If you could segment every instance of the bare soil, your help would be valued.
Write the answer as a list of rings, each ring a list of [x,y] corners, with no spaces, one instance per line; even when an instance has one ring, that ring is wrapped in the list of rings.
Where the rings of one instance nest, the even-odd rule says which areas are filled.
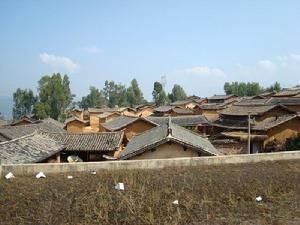
[[[99,224],[103,225],[114,224],[136,225],[151,224],[156,225],[161,224],[165,225],[176,224],[223,224],[300,224],[300,192],[299,188],[300,178],[300,165],[299,160],[250,164],[207,166],[176,168],[156,170],[98,171],[95,176],[89,173],[47,174],[46,179],[36,179],[34,175],[30,176],[18,177],[12,180],[0,179],[0,224],[8,225],[13,224],[39,225],[52,224],[58,225],[63,224],[67,225]],[[114,185],[122,181],[125,185],[125,191],[118,191],[114,189]],[[263,200],[259,203],[254,199],[260,195]],[[179,206],[171,204],[175,200],[179,200]],[[74,179],[67,179],[67,175],[72,175]]]

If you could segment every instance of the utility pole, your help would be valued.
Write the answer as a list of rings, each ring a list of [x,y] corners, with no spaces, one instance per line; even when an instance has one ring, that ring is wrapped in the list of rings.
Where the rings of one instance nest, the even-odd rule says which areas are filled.
[[[251,133],[250,135],[251,129],[251,115],[249,111],[248,113],[248,154],[251,154],[251,136],[250,138]]]

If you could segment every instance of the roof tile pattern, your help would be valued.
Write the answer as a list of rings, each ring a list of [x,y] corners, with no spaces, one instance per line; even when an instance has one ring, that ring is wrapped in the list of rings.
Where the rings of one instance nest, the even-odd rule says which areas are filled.
[[[178,125],[183,126],[197,126],[201,124],[207,124],[208,122],[205,116],[201,115],[184,115],[186,116],[181,116],[171,117],[171,122]],[[147,118],[147,119],[157,124],[163,125],[164,124],[168,124],[169,118],[167,117],[157,117],[151,116]]]
[[[0,158],[3,163],[11,164],[32,163],[40,162],[50,157],[63,149],[63,144],[55,141],[47,136],[35,132],[31,134],[20,138],[5,142],[0,143]]]
[[[152,129],[136,136],[132,139],[122,153],[120,157],[122,159],[127,159],[131,157],[144,152],[162,144],[170,141],[178,143],[193,149],[196,151],[203,152],[209,155],[220,155],[221,153],[216,149],[213,146],[208,140],[193,132],[177,125],[170,123],[167,125],[163,125]],[[168,132],[171,130],[171,133]]]
[[[124,132],[104,132],[100,133],[43,133],[53,139],[62,143],[65,145],[65,151],[106,151],[104,152],[110,151],[114,151],[118,149],[122,143],[124,135]]]
[[[58,122],[54,122],[54,120],[53,119],[50,119],[46,120],[41,121],[43,122],[38,123],[25,125],[17,126],[9,126],[1,127],[0,130],[0,134],[10,140],[24,136],[28,135],[32,133],[37,130],[41,130],[49,132],[66,132],[63,128],[64,125]]]

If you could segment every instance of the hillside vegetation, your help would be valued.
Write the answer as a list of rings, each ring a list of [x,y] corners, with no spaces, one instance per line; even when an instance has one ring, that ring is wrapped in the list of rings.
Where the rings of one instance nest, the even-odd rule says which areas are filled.
[[[250,164],[210,166],[202,166],[191,168],[172,168],[160,170],[101,171],[94,175],[88,173],[50,174],[44,179],[37,179],[33,176],[17,177],[12,180],[0,179],[0,224],[103,224],[126,224],[130,225],[157,224],[167,225],[172,224],[284,224],[300,224],[300,193],[299,188],[300,178],[299,174],[300,168],[299,161],[287,161]],[[119,182],[125,182],[125,191],[114,190],[114,185]],[[254,199],[259,196],[263,197],[260,203]],[[178,200],[178,205],[171,204],[174,200]],[[67,179],[67,175],[72,175],[74,179]]]

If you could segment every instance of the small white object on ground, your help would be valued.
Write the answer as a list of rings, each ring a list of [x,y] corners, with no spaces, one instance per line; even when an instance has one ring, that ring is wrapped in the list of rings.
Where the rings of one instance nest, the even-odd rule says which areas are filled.
[[[73,179],[73,176],[67,176],[67,179]]]
[[[42,172],[38,172],[40,173],[36,174],[36,177],[37,179],[42,178],[46,178],[46,175]]]
[[[256,197],[256,201],[259,202],[263,201],[262,200],[262,198],[263,197],[260,196]]]
[[[12,174],[14,173],[9,172],[5,177],[7,179],[11,179],[16,177]]]
[[[179,202],[180,201],[176,200],[172,202],[172,204],[177,205],[179,205]]]
[[[92,175],[96,175],[96,171],[92,171],[91,173]]]
[[[115,185],[115,189],[118,190],[124,190],[124,183],[119,183]]]

